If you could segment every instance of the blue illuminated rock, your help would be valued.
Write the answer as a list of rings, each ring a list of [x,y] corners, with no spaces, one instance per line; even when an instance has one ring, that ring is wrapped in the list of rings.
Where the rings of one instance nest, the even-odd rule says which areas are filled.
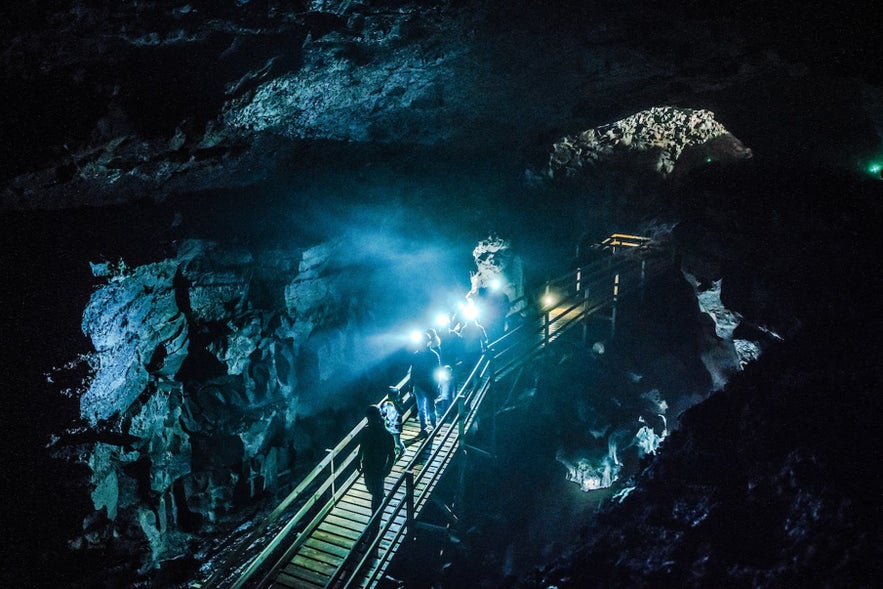
[[[165,261],[136,268],[130,272],[112,277],[107,285],[94,293],[83,315],[83,330],[91,339],[95,349],[94,360],[95,373],[87,391],[81,398],[81,414],[94,425],[99,421],[124,413],[146,388],[149,378],[148,367],[152,359],[161,359],[153,372],[173,379],[184,358],[188,336],[187,321],[176,303],[173,281],[177,268],[173,262]]]
[[[566,136],[554,143],[549,165],[551,174],[574,175],[588,167],[604,165],[630,159],[644,163],[649,171],[653,171],[664,177],[684,175],[691,169],[710,161],[734,162],[750,158],[753,153],[728,132],[724,126],[714,118],[714,113],[703,109],[697,110],[674,107],[654,107],[609,124],[587,130],[577,135]],[[635,169],[641,171],[639,162]]]

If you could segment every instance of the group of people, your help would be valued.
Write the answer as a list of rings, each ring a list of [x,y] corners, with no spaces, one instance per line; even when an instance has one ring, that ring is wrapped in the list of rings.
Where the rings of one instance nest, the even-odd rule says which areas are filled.
[[[412,358],[410,373],[410,379],[415,399],[420,430],[418,439],[425,438],[431,430],[436,427],[439,416],[443,416],[450,405],[456,390],[453,367],[460,364],[466,367],[473,367],[487,348],[488,338],[486,331],[476,318],[472,318],[454,328],[448,328],[442,338],[435,329],[430,328],[425,331]]]
[[[425,439],[448,409],[456,391],[453,367],[460,364],[471,370],[488,347],[488,333],[475,315],[464,319],[454,327],[448,327],[441,336],[433,327],[422,333],[411,360],[410,381],[415,399],[420,430],[416,440]],[[357,461],[359,471],[363,474],[366,487],[372,498],[372,514],[378,510],[385,497],[384,483],[395,462],[406,451],[401,437],[403,408],[400,403],[400,391],[391,386],[391,397],[379,405],[370,405],[366,411],[367,426],[361,432]],[[373,526],[375,532],[379,524],[378,520]]]

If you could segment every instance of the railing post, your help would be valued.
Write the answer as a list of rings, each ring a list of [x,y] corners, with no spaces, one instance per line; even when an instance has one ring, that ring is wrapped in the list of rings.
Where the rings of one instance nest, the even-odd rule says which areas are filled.
[[[589,289],[587,288],[583,290],[583,311],[584,315],[583,324],[583,342],[586,346],[588,339],[588,329],[590,316],[588,312],[589,308]]]
[[[331,458],[330,459],[331,486],[331,495],[333,501],[336,495],[335,481],[335,477],[334,458],[333,449],[327,449],[326,447],[325,451],[330,454]]]
[[[458,425],[458,432],[459,438],[458,442],[461,450],[463,448],[465,435],[465,402],[462,394],[458,394],[457,399]]]
[[[619,290],[620,278],[620,274],[616,273],[614,277],[613,296],[611,315],[611,339],[615,337],[616,315],[617,309],[617,305]]]
[[[497,397],[498,391],[497,391],[495,375],[493,369],[492,360],[490,359],[488,368],[489,376],[488,385],[489,389],[488,393],[491,397],[492,407],[491,405],[492,417],[492,432],[491,447],[492,451],[496,456],[497,450],[496,442],[497,440],[497,418],[498,408]]]
[[[406,494],[406,525],[408,530],[408,534],[413,537],[414,533],[415,508],[414,501],[414,473],[413,469],[410,469],[405,472]]]

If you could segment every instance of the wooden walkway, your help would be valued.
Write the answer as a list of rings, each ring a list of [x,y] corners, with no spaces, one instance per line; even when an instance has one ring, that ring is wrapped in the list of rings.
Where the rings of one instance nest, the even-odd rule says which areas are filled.
[[[339,501],[278,573],[270,586],[279,589],[317,589],[327,586],[350,553],[355,553],[351,570],[357,561],[365,556],[367,545],[357,546],[360,537],[368,524],[371,514],[371,498],[360,475],[352,481]],[[412,418],[404,424],[402,438],[406,445],[406,451],[397,461],[386,482],[387,491],[401,477],[408,466],[415,472],[415,494],[414,517],[418,516],[455,452],[459,436],[456,425],[444,424],[439,427],[429,444],[425,445],[418,440],[419,427]],[[394,521],[379,542],[380,551],[394,553],[405,536],[401,532],[408,515],[394,508],[405,501],[406,490],[400,486],[387,505],[380,526],[384,526],[394,516]],[[371,556],[368,568],[361,576],[379,578],[390,561]],[[418,452],[432,459],[426,463],[419,459]],[[438,452],[432,452],[433,444],[442,444]],[[344,578],[352,574],[344,568]],[[363,580],[358,586],[367,586]]]
[[[469,373],[455,375],[460,386],[446,415],[439,417],[439,426],[426,439],[416,440],[419,430],[412,407],[405,412],[402,437],[407,447],[386,479],[386,495],[378,522],[379,532],[372,539],[367,531],[372,520],[371,499],[355,466],[359,434],[365,424],[364,419],[342,440],[228,558],[205,583],[194,587],[234,589],[253,587],[281,589],[366,588],[378,586],[402,543],[413,534],[414,524],[452,460],[494,383],[533,361],[551,343],[576,327],[582,327],[584,341],[589,319],[608,309],[611,326],[615,325],[617,300],[624,285],[626,293],[640,291],[645,281],[668,266],[665,260],[641,257],[617,256],[594,262],[546,284],[543,292],[534,293],[512,302],[509,328]],[[641,248],[643,238],[614,234],[604,248]],[[271,525],[279,522],[280,528],[269,543],[263,540]],[[402,391],[410,379],[408,374],[394,387]]]

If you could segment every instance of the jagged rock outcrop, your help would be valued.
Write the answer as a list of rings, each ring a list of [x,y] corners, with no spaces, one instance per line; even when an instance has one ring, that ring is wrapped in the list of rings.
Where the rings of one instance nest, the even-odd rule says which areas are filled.
[[[106,9],[82,3],[67,14],[49,15],[67,34],[51,39],[69,59],[49,59],[40,54],[46,31],[24,31],[3,60],[6,68],[20,73],[28,63],[43,63],[41,75],[23,71],[20,75],[51,87],[62,83],[83,102],[75,133],[60,133],[50,124],[71,124],[53,117],[46,122],[45,145],[24,145],[37,161],[19,161],[21,153],[12,153],[10,171],[0,176],[0,198],[6,207],[63,209],[84,202],[109,204],[144,198],[162,200],[180,192],[255,184],[284,171],[285,161],[297,160],[300,141],[369,142],[435,145],[463,132],[451,123],[489,115],[493,104],[486,101],[477,114],[469,83],[479,74],[468,57],[468,27],[459,11],[444,13],[447,3],[430,7],[408,2],[390,6],[348,2],[238,3],[230,7],[195,2],[182,7],[122,6],[111,17]],[[54,89],[44,100],[56,98]]]
[[[875,534],[859,522],[879,521],[871,494],[880,473],[866,468],[862,454],[854,452],[880,405],[879,396],[868,391],[861,359],[842,347],[832,348],[822,333],[802,333],[791,343],[775,347],[731,381],[727,389],[688,411],[682,418],[682,427],[666,439],[658,456],[643,463],[637,486],[626,497],[606,505],[595,523],[567,553],[517,584],[521,588],[627,586],[793,586],[818,583],[834,586],[871,586],[879,571],[879,547],[872,539]],[[794,423],[794,412],[800,412],[799,423]]]
[[[753,153],[719,123],[711,111],[665,106],[645,110],[610,124],[587,130],[577,135],[563,137],[553,145],[549,164],[550,174],[574,175],[592,166],[632,161],[630,171],[647,173],[652,171],[664,177],[685,175],[701,164],[714,161],[728,163],[751,158]]]
[[[107,286],[96,292],[91,299],[83,317],[83,331],[90,337],[95,348],[93,359],[95,372],[88,389],[80,399],[82,416],[92,425],[125,412],[146,389],[151,372],[158,378],[173,379],[187,353],[188,333],[187,320],[177,305],[173,283],[178,265],[167,261],[140,267],[130,271],[123,267],[118,274],[109,275],[108,264],[94,265],[96,273],[110,277]]]
[[[759,343],[741,339],[734,339],[733,335],[741,320],[739,314],[725,307],[721,301],[722,279],[713,280],[708,288],[702,288],[698,280],[686,270],[682,270],[686,280],[693,287],[699,308],[704,315],[711,319],[711,324],[705,323],[700,337],[702,341],[701,358],[709,373],[715,390],[721,390],[732,375],[742,368],[749,361],[757,358],[760,352]]]
[[[96,348],[88,359],[95,372],[80,400],[85,427],[115,434],[121,442],[97,442],[87,453],[86,461],[92,473],[92,500],[97,514],[87,517],[86,534],[74,544],[101,546],[112,534],[135,544],[146,540],[149,547],[142,563],[142,573],[186,551],[189,534],[218,519],[236,501],[258,496],[292,474],[298,451],[309,451],[309,437],[298,431],[300,396],[325,384],[333,395],[340,392],[330,375],[350,375],[351,333],[358,318],[345,303],[352,296],[335,265],[335,243],[304,250],[254,252],[191,239],[180,245],[176,257],[129,269],[122,263],[93,263],[93,271],[108,282],[95,291],[83,316],[83,328]],[[325,354],[311,353],[318,370],[298,372],[299,356],[311,347],[312,334],[337,330],[343,337],[325,340]]]
[[[481,241],[473,250],[472,254],[477,270],[471,274],[471,289],[475,294],[481,289],[489,289],[503,291],[510,301],[514,301],[524,295],[524,278],[521,258],[513,253],[511,241],[493,235]]]

